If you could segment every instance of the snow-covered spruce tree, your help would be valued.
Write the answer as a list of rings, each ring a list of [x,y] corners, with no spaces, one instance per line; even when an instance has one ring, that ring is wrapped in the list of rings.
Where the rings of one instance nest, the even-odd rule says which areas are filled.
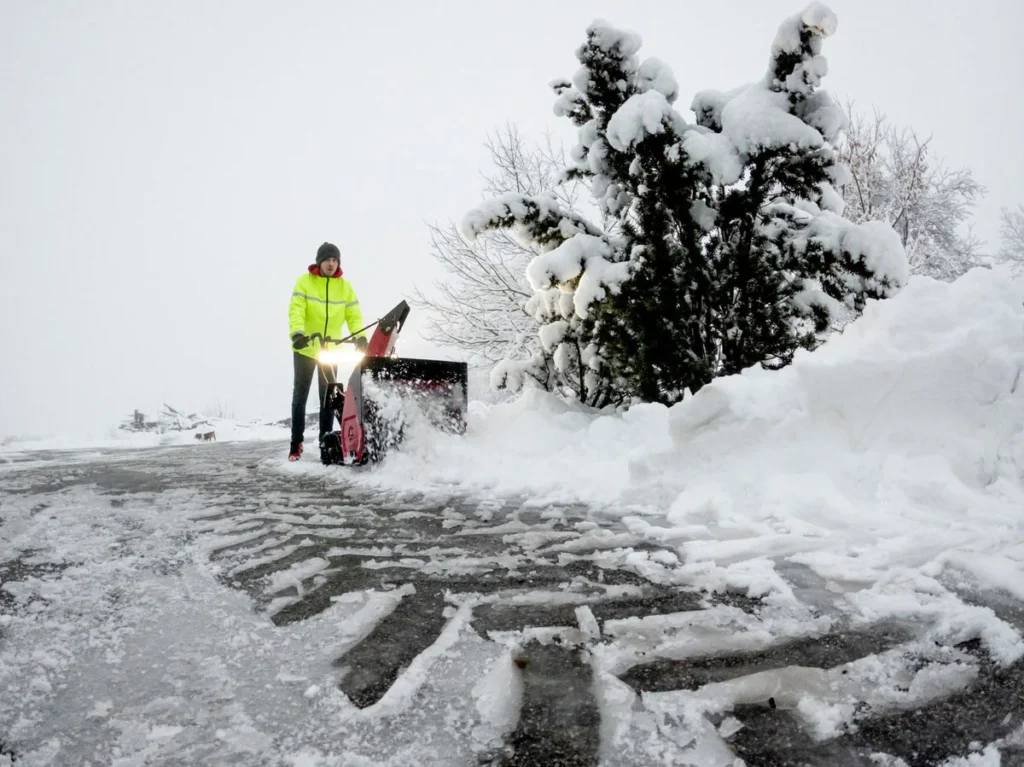
[[[796,349],[814,347],[840,307],[859,311],[867,298],[891,295],[906,278],[906,261],[899,238],[888,224],[872,221],[857,224],[841,217],[843,202],[833,186],[846,178],[835,156],[834,143],[845,124],[842,109],[818,85],[827,68],[820,51],[823,38],[835,31],[836,17],[819,2],[781,24],[772,47],[769,70],[763,80],[725,93],[706,91],[692,102],[697,124],[688,123],[673,107],[679,89],[668,67],[656,59],[637,60],[640,38],[597,20],[576,54],[582,66],[571,82],[555,81],[556,112],[577,124],[579,139],[567,177],[588,179],[600,210],[615,226],[600,228],[549,198],[508,193],[467,214],[461,229],[467,237],[511,226],[545,250],[528,267],[529,282],[539,291],[556,287],[569,297],[587,344],[586,364],[593,379],[618,396],[671,404],[720,375],[734,373],[756,363],[774,368],[789,363]],[[549,344],[557,341],[562,325],[541,328]]]
[[[429,313],[423,335],[429,340],[464,351],[472,363],[492,369],[494,382],[517,389],[527,385],[567,394],[593,404],[593,393],[581,382],[580,351],[572,327],[566,329],[565,336],[573,351],[558,367],[553,360],[556,349],[545,345],[538,329],[565,320],[559,306],[563,294],[556,289],[534,292],[526,277],[526,269],[531,260],[543,251],[533,241],[517,239],[510,230],[492,230],[469,242],[461,236],[454,222],[444,226],[430,225],[432,255],[446,272],[446,279],[435,283],[431,296],[417,289],[412,302]],[[565,157],[549,140],[544,144],[529,144],[515,126],[509,125],[486,140],[492,168],[484,175],[485,193],[492,196],[508,193],[531,196],[549,193],[570,210],[578,205],[581,184],[560,179]]]
[[[910,271],[949,281],[958,277],[979,263],[980,242],[965,225],[984,190],[968,168],[949,169],[933,152],[930,138],[921,139],[914,130],[895,126],[877,110],[870,118],[856,112],[851,103],[845,107],[848,124],[838,148],[838,158],[851,172],[839,189],[845,203],[844,216],[855,222],[877,219],[890,223],[897,232],[905,248]]]

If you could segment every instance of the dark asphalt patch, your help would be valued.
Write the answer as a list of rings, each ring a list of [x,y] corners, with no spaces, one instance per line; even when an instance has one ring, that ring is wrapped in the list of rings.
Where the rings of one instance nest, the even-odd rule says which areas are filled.
[[[364,640],[335,662],[335,666],[341,667],[344,675],[338,686],[358,708],[365,708],[378,702],[415,657],[432,645],[443,630],[447,620],[444,616],[444,594],[436,592],[410,595],[405,597],[395,610],[381,620]]]
[[[593,694],[593,673],[581,650],[556,644],[543,645],[531,641],[512,659],[523,681],[523,699],[516,728],[507,739],[505,753],[490,763],[498,767],[592,767],[598,764],[600,741],[600,712]]]
[[[1024,660],[1006,668],[998,668],[983,652],[977,639],[957,646],[978,658],[980,670],[977,679],[967,689],[910,711],[874,712],[867,704],[859,711],[848,733],[820,743],[811,738],[791,713],[765,705],[739,705],[731,712],[744,726],[729,740],[734,752],[748,763],[774,767],[801,765],[816,767],[878,765],[871,755],[881,753],[900,758],[910,767],[932,767],[953,758],[967,756],[985,746],[1007,737],[1024,724]],[[1024,765],[1024,748],[1006,747],[1002,754],[1002,765]]]
[[[980,652],[981,664],[979,676],[969,688],[942,700],[925,705],[913,711],[879,717],[861,722],[857,732],[843,738],[862,750],[869,748],[898,756],[912,767],[937,764],[952,757],[963,757],[971,754],[971,743],[988,744],[1006,737],[1024,724],[1024,660],[1005,668],[999,668]],[[1018,746],[1013,749],[1019,764],[1024,756],[1024,748]],[[1008,749],[1005,757],[1012,757]]]
[[[637,692],[654,692],[674,690],[695,690],[707,684],[727,681],[751,674],[793,666],[814,667],[828,669],[890,649],[911,639],[913,635],[908,627],[897,624],[882,624],[867,629],[807,637],[781,643],[763,651],[722,656],[675,660],[661,659],[632,667],[619,677]]]
[[[13,593],[9,590],[4,588],[5,584],[21,582],[31,579],[53,580],[62,572],[72,565],[68,563],[53,563],[44,561],[30,562],[40,553],[32,551],[23,551],[16,558],[0,563],[0,614],[13,614],[17,601]],[[3,635],[3,631],[0,627],[0,639]]]
[[[478,606],[473,611],[472,624],[482,638],[487,638],[489,632],[505,632],[520,631],[528,627],[576,627],[577,623],[574,604],[538,605],[524,605],[492,603]]]

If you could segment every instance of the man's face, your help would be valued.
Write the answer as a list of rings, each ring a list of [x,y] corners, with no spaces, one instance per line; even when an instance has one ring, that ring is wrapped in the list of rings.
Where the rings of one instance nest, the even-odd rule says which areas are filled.
[[[335,258],[327,258],[321,262],[320,268],[321,274],[328,277],[333,276],[340,266],[339,260]]]

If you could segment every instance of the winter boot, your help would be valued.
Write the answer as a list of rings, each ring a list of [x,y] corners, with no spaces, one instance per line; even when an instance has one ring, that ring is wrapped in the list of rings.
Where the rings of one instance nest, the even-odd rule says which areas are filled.
[[[288,461],[296,461],[300,459],[303,451],[303,442],[292,442],[290,446],[290,451],[288,457]]]

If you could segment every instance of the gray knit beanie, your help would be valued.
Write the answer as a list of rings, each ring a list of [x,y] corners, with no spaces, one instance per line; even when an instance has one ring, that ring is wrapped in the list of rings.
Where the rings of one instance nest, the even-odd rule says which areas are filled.
[[[330,258],[333,258],[340,261],[340,251],[337,246],[328,242],[324,242],[318,249],[316,257],[316,265],[318,266],[324,261]]]

